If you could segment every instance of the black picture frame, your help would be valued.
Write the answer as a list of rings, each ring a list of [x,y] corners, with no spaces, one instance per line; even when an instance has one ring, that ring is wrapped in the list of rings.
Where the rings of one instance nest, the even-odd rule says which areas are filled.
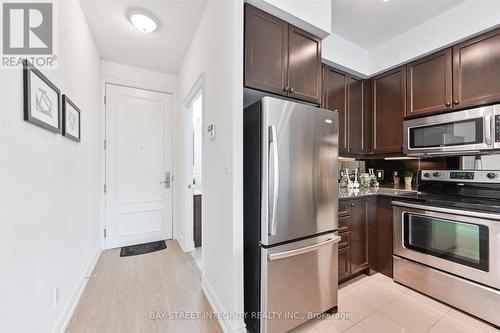
[[[75,105],[67,95],[63,94],[62,97],[62,135],[76,142],[81,142],[81,110]],[[66,118],[68,115],[67,105],[69,105],[77,112],[78,116],[78,137],[75,136],[67,132],[66,123]]]
[[[54,133],[61,133],[61,93],[59,89],[26,59],[23,59],[23,81],[24,103],[24,120]],[[37,118],[33,114],[31,97],[32,79],[31,75],[35,75],[49,88],[57,95],[57,127]]]

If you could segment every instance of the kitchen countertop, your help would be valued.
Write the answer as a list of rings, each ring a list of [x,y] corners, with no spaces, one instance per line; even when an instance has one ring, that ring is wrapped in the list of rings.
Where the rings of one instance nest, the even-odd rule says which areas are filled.
[[[413,197],[418,193],[415,186],[410,189],[404,187],[394,186],[386,186],[382,185],[382,186],[375,188],[363,188],[355,189],[339,188],[339,200],[347,200],[355,198],[373,196],[379,195],[393,197]]]

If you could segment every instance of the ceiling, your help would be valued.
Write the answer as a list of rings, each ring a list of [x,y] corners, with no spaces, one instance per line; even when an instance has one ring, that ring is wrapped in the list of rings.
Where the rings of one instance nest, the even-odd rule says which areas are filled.
[[[400,34],[465,1],[466,0],[391,0],[387,1],[379,0],[333,0],[332,11],[333,15],[332,22],[332,32],[368,50],[372,49],[386,42]]]
[[[189,46],[206,4],[206,0],[80,0],[84,12],[98,48],[101,58],[105,60],[162,72],[170,74],[177,74]],[[158,30],[149,34],[145,34],[136,29],[128,20],[126,12],[131,9],[141,9],[153,14],[159,22]]]

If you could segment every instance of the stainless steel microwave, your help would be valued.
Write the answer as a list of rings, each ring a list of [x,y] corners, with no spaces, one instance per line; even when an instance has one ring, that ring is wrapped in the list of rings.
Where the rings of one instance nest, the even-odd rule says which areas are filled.
[[[484,154],[491,153],[495,150],[500,150],[500,104],[488,106],[413,119],[404,121],[404,153],[409,156],[442,155],[459,154],[457,155]]]

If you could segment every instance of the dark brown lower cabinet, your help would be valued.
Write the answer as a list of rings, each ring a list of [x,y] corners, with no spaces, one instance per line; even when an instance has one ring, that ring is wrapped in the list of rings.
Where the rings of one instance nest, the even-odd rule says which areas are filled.
[[[357,273],[368,268],[368,227],[366,199],[351,200],[350,236],[351,244],[351,274]]]
[[[378,245],[377,249],[378,265],[377,271],[392,278],[393,274],[393,262],[392,258],[393,250],[393,240],[392,205],[392,198],[388,197],[381,197],[383,196],[377,198],[377,207],[376,211],[378,231]]]
[[[392,239],[393,235],[392,226],[392,198],[381,196],[368,197],[339,201],[339,235],[341,238],[339,245],[338,274],[340,283],[363,272],[370,274],[373,272],[379,272],[392,278]]]
[[[346,247],[344,248],[339,248],[338,253],[338,277],[339,281],[347,279],[351,274],[350,267],[350,247]]]
[[[339,243],[339,257],[338,261],[339,277],[339,281],[346,280],[352,275],[356,274],[369,268],[368,235],[367,200],[364,198],[339,202],[339,213],[342,217],[339,218],[339,235],[342,239]]]
[[[201,227],[202,229],[201,222],[202,218],[201,217],[201,212],[202,196],[200,195],[194,195],[194,215],[193,213],[194,219],[194,230],[193,228],[194,233],[193,237],[194,239],[195,247],[199,247],[202,246],[202,236]]]

